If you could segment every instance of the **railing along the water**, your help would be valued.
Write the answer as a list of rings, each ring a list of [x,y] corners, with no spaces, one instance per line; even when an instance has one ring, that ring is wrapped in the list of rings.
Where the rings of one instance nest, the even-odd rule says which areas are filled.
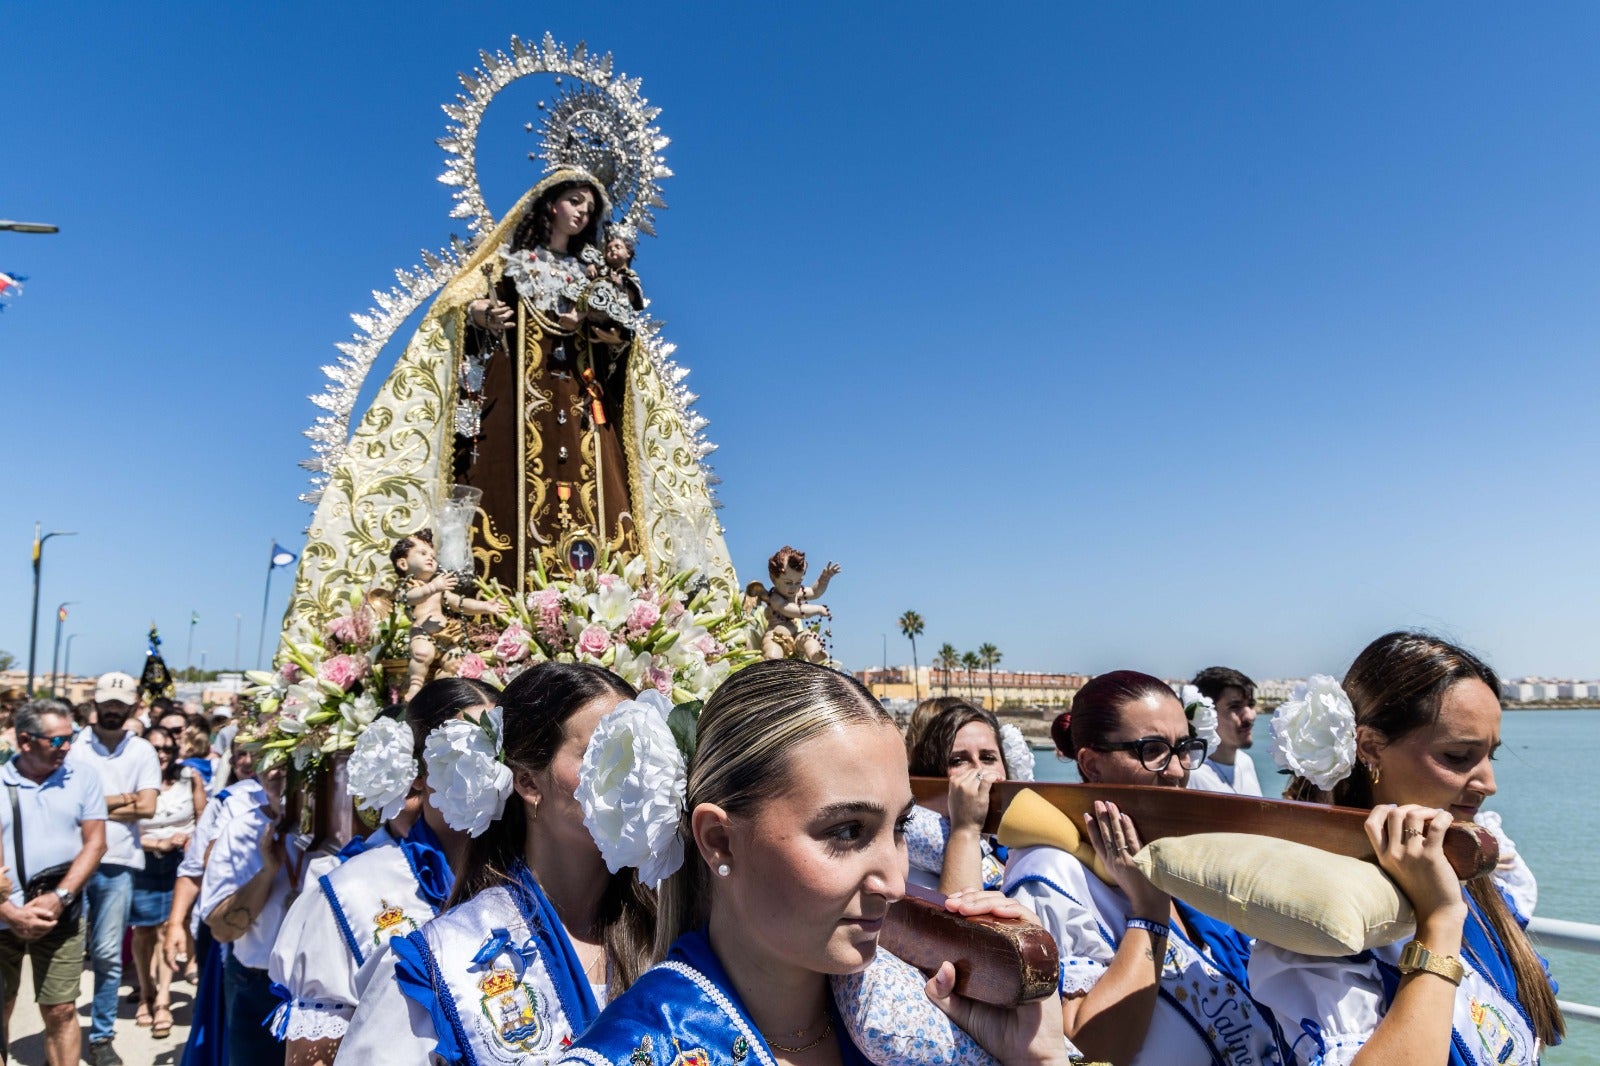
[[[1591,954],[1600,954],[1600,925],[1534,916],[1526,929],[1541,945]],[[1558,1001],[1565,1017],[1600,1025],[1600,1007],[1566,1001]]]

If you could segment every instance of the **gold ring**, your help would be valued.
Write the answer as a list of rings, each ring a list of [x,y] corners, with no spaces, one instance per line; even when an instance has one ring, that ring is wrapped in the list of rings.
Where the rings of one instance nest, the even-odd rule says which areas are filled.
[[[1419,836],[1423,835],[1424,830],[1413,828],[1407,828],[1403,830],[1401,835],[1403,840],[1408,839],[1413,836]]]

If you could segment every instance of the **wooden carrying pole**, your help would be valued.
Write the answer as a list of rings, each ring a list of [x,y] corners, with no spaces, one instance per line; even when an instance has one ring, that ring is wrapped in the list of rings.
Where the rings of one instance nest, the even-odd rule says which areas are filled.
[[[1202,833],[1223,832],[1246,833],[1302,843],[1328,852],[1368,860],[1376,860],[1363,826],[1369,810],[1154,786],[1077,784],[1005,781],[991,785],[989,813],[982,831],[994,834],[1012,798],[1029,789],[1069,816],[1079,828],[1097,800],[1113,802],[1132,819],[1143,841]],[[1466,882],[1493,870],[1499,857],[1498,844],[1488,830],[1473,823],[1457,821],[1446,833],[1444,853],[1459,878]],[[944,778],[912,777],[910,785],[919,803],[943,805],[950,783]]]
[[[944,909],[942,895],[908,884],[907,895],[890,908],[879,945],[930,976],[945,960],[954,963],[956,974],[955,993],[986,1004],[1009,1007],[1050,996],[1058,989],[1059,957],[1056,942],[1048,931],[1030,921],[983,916],[967,918]]]

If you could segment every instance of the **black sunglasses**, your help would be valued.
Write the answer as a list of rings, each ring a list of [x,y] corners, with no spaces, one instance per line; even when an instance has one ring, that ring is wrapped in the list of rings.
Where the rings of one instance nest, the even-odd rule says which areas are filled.
[[[1093,749],[1102,752],[1130,751],[1135,752],[1144,768],[1155,773],[1163,772],[1175,754],[1179,757],[1180,763],[1186,770],[1193,771],[1204,763],[1209,745],[1206,740],[1193,737],[1184,739],[1174,745],[1162,737],[1150,736],[1131,741],[1091,745]]]
[[[47,742],[52,750],[58,750],[72,743],[74,738],[71,734],[53,737],[47,737],[41,733],[24,732],[20,735]]]

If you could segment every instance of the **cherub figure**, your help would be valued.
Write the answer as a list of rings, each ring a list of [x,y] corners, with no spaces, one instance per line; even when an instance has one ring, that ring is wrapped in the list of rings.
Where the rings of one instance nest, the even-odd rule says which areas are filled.
[[[506,612],[500,604],[465,597],[456,591],[457,575],[438,570],[431,529],[424,530],[396,541],[389,555],[400,582],[397,597],[407,610],[411,620],[408,684],[402,702],[409,702],[429,679],[430,670],[437,676],[453,676],[464,651],[465,630],[462,619],[465,613],[486,613],[500,619]]]
[[[800,624],[805,618],[831,617],[831,611],[824,605],[813,601],[825,592],[833,576],[840,572],[840,567],[831,561],[826,564],[813,587],[805,587],[804,582],[807,566],[805,553],[786,545],[769,559],[769,576],[773,583],[771,589],[762,589],[757,582],[750,591],[762,597],[767,609],[767,627],[762,639],[763,657],[767,659],[795,658],[817,663],[826,663],[827,655],[815,632]]]
[[[636,252],[636,237],[623,227],[611,227],[602,248],[585,248],[582,254],[585,273],[589,281],[580,304],[590,320],[598,323],[594,328],[595,339],[614,347],[626,344],[631,336],[629,325],[645,307],[640,279],[632,265]]]

